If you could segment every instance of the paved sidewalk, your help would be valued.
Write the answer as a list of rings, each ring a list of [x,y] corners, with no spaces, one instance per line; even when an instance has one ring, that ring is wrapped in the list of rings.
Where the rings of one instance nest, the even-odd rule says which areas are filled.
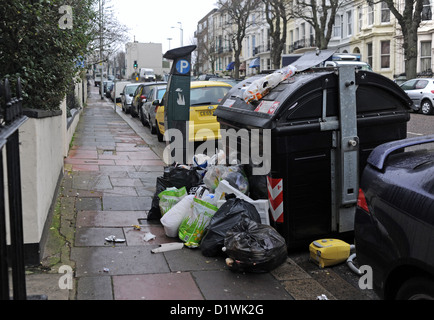
[[[163,243],[176,242],[180,239],[166,237],[160,221],[147,221],[146,217],[155,191],[156,178],[162,175],[164,164],[152,149],[125,120],[129,115],[125,115],[120,111],[114,112],[113,103],[100,99],[95,87],[91,89],[88,105],[83,111],[68,156],[65,160],[65,174],[62,183],[55,215],[59,221],[52,229],[58,232],[61,244],[56,247],[54,237],[50,237],[43,263],[57,257],[57,263],[48,274],[34,273],[28,275],[28,294],[46,294],[49,300],[247,300],[314,300],[323,293],[330,299],[336,298],[291,259],[270,273],[258,274],[232,272],[227,268],[223,257],[211,258],[203,256],[199,249],[184,248],[180,250],[154,254],[150,251]],[[62,275],[57,272],[61,264],[74,268],[73,289],[59,289],[59,280]],[[123,243],[106,242],[105,238],[112,235],[125,239]],[[145,232],[150,232],[156,236],[155,240],[144,241]],[[138,225],[142,228],[137,231],[134,225]]]

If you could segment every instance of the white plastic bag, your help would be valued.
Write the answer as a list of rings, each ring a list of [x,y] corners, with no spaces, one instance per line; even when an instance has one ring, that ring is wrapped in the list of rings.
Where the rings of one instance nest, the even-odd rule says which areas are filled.
[[[160,220],[164,228],[165,232],[168,237],[178,237],[178,229],[183,219],[188,215],[189,215],[192,210],[192,202],[195,195],[187,195],[179,202],[175,205],[168,211],[166,213]]]

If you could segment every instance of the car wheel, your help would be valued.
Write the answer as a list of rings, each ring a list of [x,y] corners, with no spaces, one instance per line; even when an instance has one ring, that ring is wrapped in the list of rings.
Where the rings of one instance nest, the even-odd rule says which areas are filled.
[[[397,300],[434,300],[434,281],[426,278],[419,277],[417,278],[413,278],[407,281],[402,285],[397,294],[396,297]]]
[[[151,134],[156,134],[156,128],[153,124],[152,126],[152,122],[149,115],[148,120],[148,122],[150,126]]]
[[[146,120],[142,110],[140,112],[140,120],[143,125],[144,126],[148,126],[148,124],[147,120]]]
[[[420,110],[422,114],[427,115],[429,115],[433,113],[433,107],[432,103],[428,100],[424,100],[421,105],[421,106]]]
[[[160,132],[157,121],[156,123],[156,131],[157,137],[159,142],[163,142],[164,138],[163,134]]]

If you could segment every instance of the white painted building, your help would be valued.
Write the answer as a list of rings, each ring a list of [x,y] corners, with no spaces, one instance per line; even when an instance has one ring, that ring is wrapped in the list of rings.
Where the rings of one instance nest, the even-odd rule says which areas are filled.
[[[166,72],[170,72],[168,68],[163,69],[163,52],[161,43],[148,43],[130,42],[125,45],[126,73],[126,77],[129,78],[137,71],[138,74],[140,68],[149,68],[153,69],[156,75],[162,75]],[[135,62],[137,62],[137,70],[135,70],[134,65]]]

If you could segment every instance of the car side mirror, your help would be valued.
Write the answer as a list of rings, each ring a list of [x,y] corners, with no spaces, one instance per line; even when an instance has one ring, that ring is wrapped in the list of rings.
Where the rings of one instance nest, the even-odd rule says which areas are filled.
[[[120,94],[121,96],[125,94],[123,93],[122,91]]]
[[[151,103],[155,106],[159,106],[160,104],[160,100],[157,99],[155,100]]]
[[[132,92],[131,94],[129,94],[130,97],[134,97],[133,96]]]

